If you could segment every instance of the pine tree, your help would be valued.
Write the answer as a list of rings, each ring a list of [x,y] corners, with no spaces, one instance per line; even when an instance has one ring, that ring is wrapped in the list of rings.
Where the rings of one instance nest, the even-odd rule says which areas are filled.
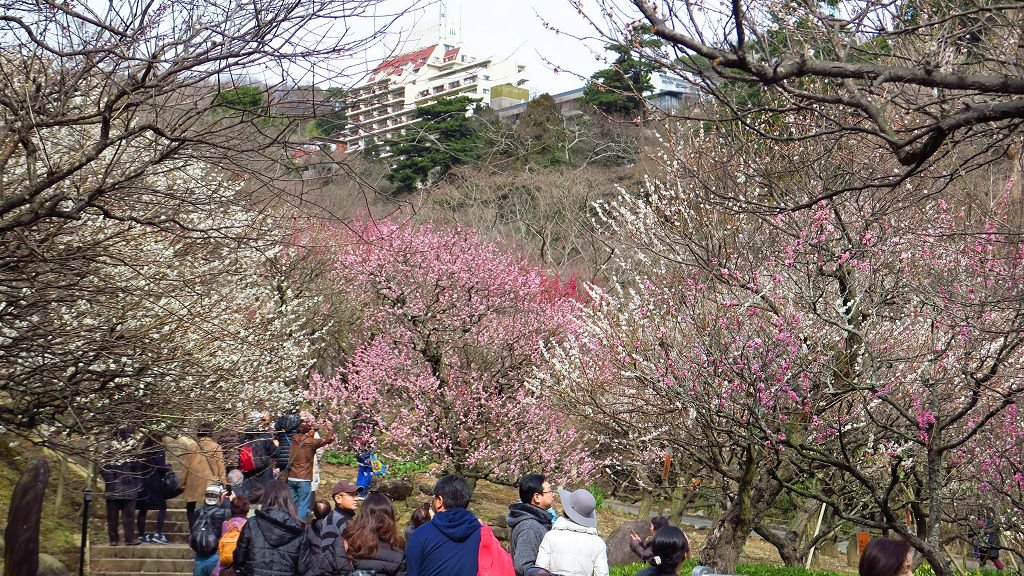
[[[610,115],[635,117],[642,114],[645,107],[644,93],[652,91],[651,72],[658,67],[653,61],[636,58],[633,45],[643,49],[655,49],[662,43],[645,29],[637,26],[624,43],[610,43],[605,49],[618,55],[612,66],[594,73],[584,91],[583,100],[602,112]]]
[[[417,119],[400,137],[385,142],[395,160],[388,178],[396,187],[396,191],[408,191],[435,180],[448,172],[452,167],[468,163],[481,157],[484,140],[471,117],[467,116],[468,108],[480,100],[465,96],[443,98],[415,110],[414,114]]]

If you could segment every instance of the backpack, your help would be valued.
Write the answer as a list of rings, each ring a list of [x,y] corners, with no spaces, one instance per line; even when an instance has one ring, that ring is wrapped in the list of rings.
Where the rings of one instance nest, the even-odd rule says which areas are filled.
[[[212,555],[218,551],[218,534],[213,521],[213,512],[208,508],[204,506],[200,511],[195,523],[192,528],[188,541],[189,547],[199,555],[204,556]]]
[[[237,546],[240,535],[241,528],[244,524],[244,522],[240,524],[229,519],[228,524],[228,531],[221,536],[218,546],[219,561],[224,566],[232,565],[234,552]]]
[[[245,444],[239,451],[239,468],[244,473],[249,473],[257,470],[253,447],[252,444]]]
[[[268,437],[254,434],[251,436],[247,435],[239,448],[239,468],[245,473],[260,471],[266,468],[271,464],[272,439]],[[268,452],[268,445],[270,445],[271,450]]]
[[[161,495],[165,501],[166,500],[174,498],[180,495],[184,492],[184,488],[181,487],[177,476],[173,470],[171,470],[164,473],[161,479]]]
[[[490,526],[482,523],[480,531],[480,543],[478,551],[478,576],[515,576],[513,561],[509,553],[504,550],[494,535]]]

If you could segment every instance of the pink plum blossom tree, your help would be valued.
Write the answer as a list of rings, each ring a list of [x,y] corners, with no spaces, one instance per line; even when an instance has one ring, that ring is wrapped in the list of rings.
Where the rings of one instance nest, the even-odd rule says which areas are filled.
[[[559,342],[576,330],[574,291],[495,245],[481,241],[472,230],[401,224],[389,221],[358,222],[336,236],[339,249],[335,270],[339,290],[360,311],[354,350],[344,358],[334,376],[313,376],[308,397],[317,405],[327,408],[332,418],[346,424],[354,417],[373,418],[386,454],[431,459],[445,469],[475,479],[512,482],[528,470],[541,470],[565,480],[585,479],[596,470],[596,462],[570,417],[551,406],[547,390],[528,387],[525,379],[540,360],[540,344]]]

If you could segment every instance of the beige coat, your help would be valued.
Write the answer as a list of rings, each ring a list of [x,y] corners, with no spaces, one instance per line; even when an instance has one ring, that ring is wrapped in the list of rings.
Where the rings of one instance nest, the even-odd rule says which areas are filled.
[[[183,497],[186,502],[199,502],[203,500],[207,486],[213,482],[225,483],[226,473],[224,458],[220,445],[208,437],[204,437],[199,440],[197,448],[184,454],[182,461],[183,469],[180,479],[181,485],[184,489]]]

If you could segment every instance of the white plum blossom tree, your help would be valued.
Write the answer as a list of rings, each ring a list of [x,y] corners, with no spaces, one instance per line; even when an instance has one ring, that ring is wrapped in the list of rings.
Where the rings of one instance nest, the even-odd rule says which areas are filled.
[[[993,171],[990,179],[962,179],[927,201],[919,200],[918,180],[894,191],[846,195],[817,203],[811,210],[764,215],[721,203],[719,191],[767,183],[780,189],[810,188],[839,173],[886,169],[852,142],[835,144],[828,155],[805,143],[734,149],[726,131],[694,132],[679,135],[665,160],[666,175],[602,208],[623,241],[636,249],[623,255],[630,273],[606,289],[595,288],[582,335],[547,351],[552,371],[538,380],[569,408],[609,430],[620,445],[667,445],[716,476],[730,501],[707,539],[699,561],[731,572],[743,542],[784,492],[826,503],[835,516],[859,526],[891,531],[907,538],[938,573],[946,573],[943,546],[960,535],[948,526],[965,521],[965,503],[981,492],[1010,511],[1021,493],[1019,454],[991,448],[991,438],[1014,428],[1024,366],[1024,257],[1014,199],[1015,176]],[[817,158],[815,170],[792,169],[800,156]]]

